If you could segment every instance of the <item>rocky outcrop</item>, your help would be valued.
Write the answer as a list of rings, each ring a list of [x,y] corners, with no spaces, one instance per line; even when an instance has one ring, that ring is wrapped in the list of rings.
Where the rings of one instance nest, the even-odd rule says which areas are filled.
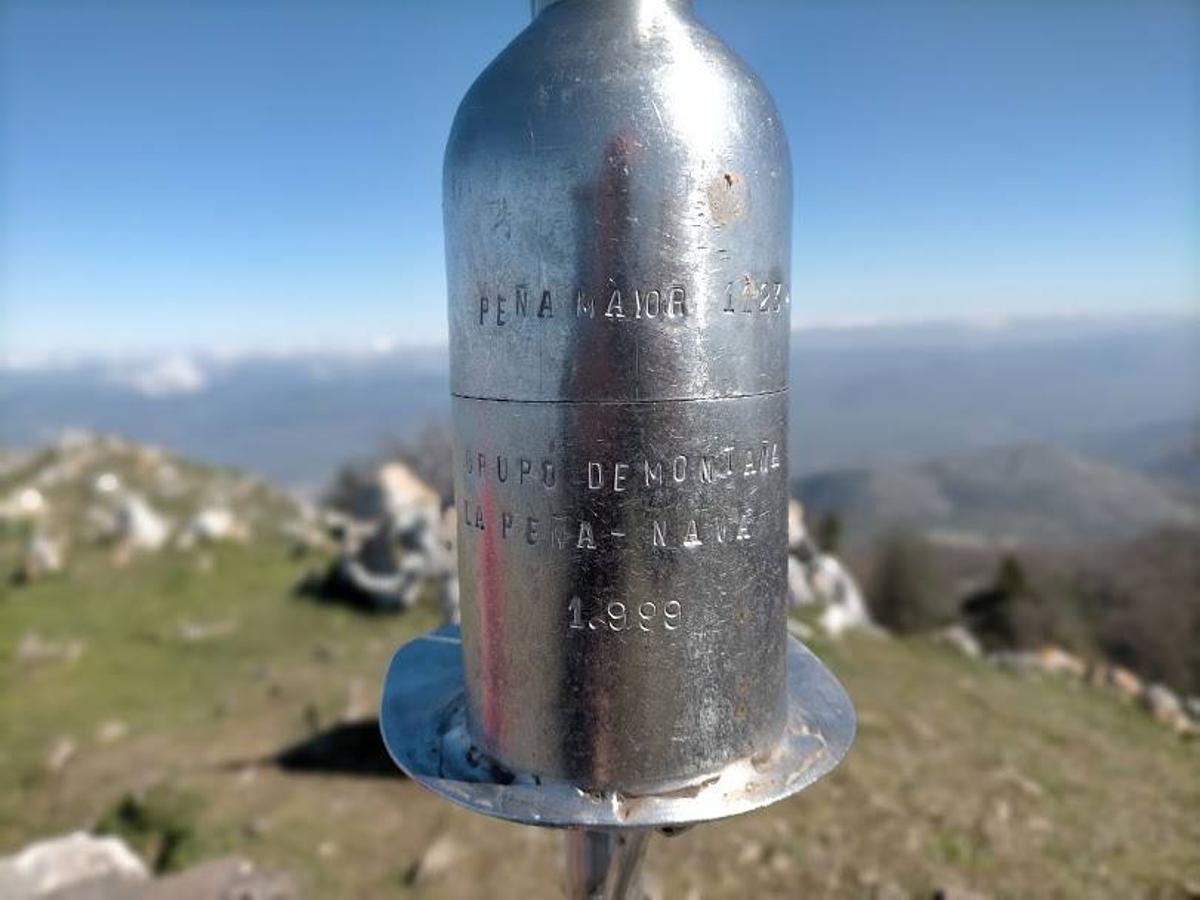
[[[217,506],[205,508],[196,513],[188,523],[181,537],[181,545],[186,546],[196,543],[244,542],[250,538],[249,529],[230,508]]]
[[[32,843],[14,855],[0,858],[0,896],[10,900],[40,900],[44,898],[69,898],[72,892],[102,882],[115,888],[144,884],[150,878],[145,866],[124,842],[114,837],[97,837],[81,831]]]
[[[1200,721],[1194,720],[1187,709],[1183,700],[1165,685],[1159,684],[1151,684],[1146,687],[1139,698],[1141,705],[1155,720],[1181,735],[1200,736]]]
[[[1133,672],[1121,666],[1101,661],[1090,661],[1059,646],[1046,645],[1034,650],[1005,650],[983,655],[983,659],[995,667],[1024,675],[1037,674],[1071,679],[1096,689],[1108,691],[1123,701],[1136,704],[1143,709],[1157,722],[1183,738],[1200,738],[1200,701],[1181,697],[1165,685],[1146,683]],[[981,657],[979,644],[964,626],[958,625],[938,633],[938,639],[972,658]]]
[[[855,579],[841,561],[831,554],[822,552],[810,538],[805,527],[802,506],[792,499],[788,510],[789,544],[788,574],[789,604],[792,608],[812,608],[817,610],[816,624],[828,635],[837,637],[850,630],[861,630],[879,633],[880,629],[871,619],[866,603]]]
[[[59,572],[63,569],[65,553],[64,541],[40,532],[32,537],[25,549],[17,576],[18,581],[24,583],[35,581]]]
[[[979,642],[968,628],[961,624],[955,624],[939,631],[935,635],[938,640],[954,648],[963,655],[973,659],[979,659],[982,655],[982,648]]]
[[[345,514],[331,514],[327,521],[341,543],[340,555],[321,579],[307,587],[322,598],[345,601],[380,611],[402,611],[411,607],[430,590],[437,590],[445,623],[458,621],[458,592],[453,533],[455,520],[452,509],[443,511],[440,496],[403,463],[393,462],[381,466],[352,496],[342,498]]]
[[[291,877],[283,873],[263,870],[244,858],[227,857],[206,861],[179,872],[153,879],[140,858],[121,839],[76,832],[33,843],[14,855],[0,859],[0,898],[7,900],[294,900],[299,894]]]
[[[31,580],[65,568],[97,546],[112,551],[111,562],[121,565],[171,547],[187,549],[215,543],[244,542],[255,536],[288,538],[287,523],[305,519],[302,504],[248,475],[188,462],[163,449],[108,436],[72,431],[47,448],[18,456],[7,463],[5,492],[0,497],[0,522],[28,541],[27,551],[13,574],[19,582]]]
[[[128,551],[157,551],[163,547],[170,535],[170,526],[167,520],[152,508],[148,502],[138,495],[130,493],[121,498],[117,509],[115,522],[116,530],[115,536],[120,547]]]
[[[0,501],[0,523],[35,521],[42,517],[46,509],[46,501],[44,495],[37,487],[27,486],[16,490]]]

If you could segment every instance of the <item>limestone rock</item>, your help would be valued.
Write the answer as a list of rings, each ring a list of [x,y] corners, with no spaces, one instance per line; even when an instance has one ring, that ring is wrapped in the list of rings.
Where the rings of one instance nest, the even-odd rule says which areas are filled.
[[[382,465],[368,477],[356,479],[347,489],[339,504],[349,517],[359,521],[376,522],[386,517],[404,522],[410,514],[439,516],[441,511],[440,496],[416,475],[410,467],[400,461],[392,461]]]
[[[804,527],[802,511],[798,503],[789,501],[789,542],[794,553],[788,557],[788,591],[790,607],[821,607],[818,622],[821,630],[836,638],[852,628],[877,633],[881,631],[871,618],[864,598],[855,579],[839,559],[831,554],[822,553],[808,537]]]
[[[790,609],[811,606],[817,602],[809,583],[803,564],[794,555],[789,555],[787,563],[788,601]]]
[[[128,734],[129,730],[128,726],[125,722],[118,719],[110,719],[101,723],[96,730],[96,739],[99,744],[110,744],[122,739]]]
[[[437,492],[427,485],[405,463],[391,462],[380,467],[377,476],[381,495],[382,513],[402,523],[409,515],[432,515],[440,518],[441,508],[441,500]]]
[[[410,874],[409,881],[415,884],[427,882],[443,875],[450,871],[464,855],[464,848],[448,834],[442,834],[434,840],[415,864]]]
[[[122,485],[119,476],[112,472],[107,471],[98,475],[93,482],[93,489],[97,494],[106,495],[114,495],[120,491]]]
[[[1038,657],[1040,668],[1047,673],[1068,675],[1079,678],[1085,677],[1087,670],[1087,663],[1081,658],[1060,647],[1048,645],[1041,648],[1038,652]]]
[[[310,590],[319,596],[382,610],[403,611],[413,606],[426,592],[427,587],[437,586],[445,624],[458,621],[458,590],[454,544],[455,515],[441,509],[440,496],[401,462],[381,466],[370,485],[344,501],[352,511],[348,516],[329,515],[326,519],[343,544],[341,555],[324,577],[310,584]]]
[[[75,741],[68,737],[60,737],[53,742],[48,749],[44,760],[47,771],[54,773],[61,771],[76,754],[77,748]]]
[[[11,521],[15,522],[36,520],[45,514],[47,505],[44,495],[37,487],[27,486],[16,490],[0,502],[0,521]]]
[[[823,631],[836,638],[851,629],[877,630],[870,616],[864,599],[855,579],[838,559],[828,554],[819,554],[813,562],[810,571],[810,581],[816,593],[823,599],[826,606],[819,619]]]
[[[32,582],[61,571],[64,565],[65,548],[63,542],[45,534],[35,534],[25,549],[18,575],[22,582]]]
[[[1037,653],[1031,651],[1009,650],[995,652],[989,655],[988,659],[999,668],[1022,674],[1034,673],[1040,671],[1040,661]]]
[[[70,896],[65,891],[101,881],[135,885],[147,882],[149,875],[143,863],[120,839],[113,837],[96,837],[81,831],[32,843],[12,856],[0,858],[0,895],[8,900],[32,900],[42,898]]]
[[[1125,699],[1133,701],[1140,698],[1144,690],[1144,686],[1140,678],[1131,671],[1120,666],[1101,664],[1094,667],[1089,673],[1088,680],[1095,685],[1112,689]]]
[[[1189,715],[1183,702],[1177,694],[1163,684],[1153,684],[1146,687],[1140,699],[1141,703],[1154,719],[1182,736],[1200,736],[1200,728]]]
[[[116,515],[117,535],[126,550],[138,550],[157,551],[164,545],[169,535],[170,527],[166,519],[156,512],[146,501],[136,494],[128,494],[121,499]]]
[[[982,647],[969,628],[961,624],[955,624],[938,632],[937,637],[940,641],[953,647],[966,657],[974,659],[980,658],[982,654]]]
[[[82,639],[74,638],[58,641],[46,639],[36,632],[26,632],[17,646],[16,658],[19,663],[34,664],[45,662],[62,662],[73,663],[82,656],[86,645]]]
[[[1183,705],[1177,695],[1163,684],[1151,684],[1145,688],[1140,698],[1143,705],[1154,718],[1167,724],[1183,714]]]
[[[797,500],[790,497],[788,507],[788,545],[790,550],[794,552],[807,542],[808,538],[804,520],[803,508]]]
[[[207,543],[214,543],[230,541],[243,542],[249,538],[249,529],[230,509],[223,507],[209,507],[199,511],[189,522],[185,533],[198,542]]]
[[[1190,717],[1200,724],[1200,696],[1188,696],[1184,702],[1185,708]]]

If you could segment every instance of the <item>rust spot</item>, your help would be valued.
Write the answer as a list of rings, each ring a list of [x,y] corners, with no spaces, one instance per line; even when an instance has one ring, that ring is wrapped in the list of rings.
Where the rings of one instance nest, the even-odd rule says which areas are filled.
[[[718,226],[730,224],[746,216],[749,201],[747,185],[744,178],[735,172],[726,172],[713,180],[706,191],[709,210],[713,223]]]

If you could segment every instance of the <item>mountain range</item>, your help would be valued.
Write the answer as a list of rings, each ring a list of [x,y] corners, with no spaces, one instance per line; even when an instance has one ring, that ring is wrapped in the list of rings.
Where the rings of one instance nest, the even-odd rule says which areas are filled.
[[[824,496],[846,492],[855,497],[912,490],[937,507],[937,490],[897,485],[934,476],[930,469],[869,480],[852,490],[846,470],[904,470],[947,456],[938,478],[973,459],[1002,471],[1016,459],[1022,472],[1038,458],[1050,466],[1046,478],[1095,476],[1098,471],[1069,456],[1040,456],[1011,448],[1050,445],[1139,471],[1159,484],[1200,484],[1197,425],[1200,420],[1200,318],[1183,316],[932,322],[798,330],[792,341],[790,457],[794,476],[837,471],[810,489]],[[203,353],[146,358],[80,360],[0,368],[0,443],[14,448],[43,445],[65,428],[86,428],[165,445],[190,456],[246,469],[301,491],[316,491],[348,459],[371,457],[428,422],[446,419],[449,391],[445,348],[410,349],[379,346],[368,352],[335,351],[222,357]],[[1008,447],[1009,457],[972,456],[973,452]]]
[[[795,479],[792,489],[812,519],[836,511],[848,535],[855,538],[871,537],[891,527],[912,526],[938,534],[943,540],[973,543],[1035,542],[1064,544],[1076,541],[1120,541],[1157,528],[1194,528],[1200,526],[1200,508],[1186,491],[1175,490],[1145,474],[1051,445],[1031,444],[962,452],[918,465],[880,469],[839,470]]]

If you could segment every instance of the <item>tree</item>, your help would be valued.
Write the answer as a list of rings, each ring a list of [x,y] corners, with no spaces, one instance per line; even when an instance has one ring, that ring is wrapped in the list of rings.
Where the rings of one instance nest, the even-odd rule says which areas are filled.
[[[946,618],[944,604],[939,601],[930,548],[924,537],[910,529],[895,529],[884,535],[878,545],[868,599],[875,620],[888,629],[900,633],[911,633],[943,624]]]
[[[1024,648],[1034,648],[1055,638],[1055,629],[1038,593],[1032,589],[1023,567],[1015,555],[1007,553],[1001,557],[991,584],[965,598],[961,606],[963,616],[969,628],[988,650]]]
[[[816,543],[821,552],[832,555],[836,555],[840,547],[843,530],[843,525],[840,515],[834,511],[830,511],[823,514],[818,522],[815,537]]]

